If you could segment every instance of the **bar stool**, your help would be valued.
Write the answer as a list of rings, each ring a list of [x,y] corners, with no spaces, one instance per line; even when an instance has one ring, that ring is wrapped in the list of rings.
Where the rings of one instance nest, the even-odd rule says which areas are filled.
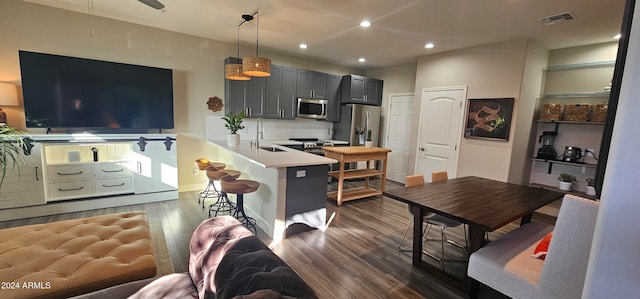
[[[208,180],[207,184],[203,191],[198,193],[198,203],[202,202],[202,207],[204,210],[204,199],[211,197],[216,197],[219,195],[217,190],[216,190],[215,186],[211,180]],[[194,161],[195,165],[199,170],[204,171],[209,167],[213,167],[216,169],[224,169],[226,166],[226,164],[217,162],[212,162],[205,158],[199,158]]]
[[[210,183],[217,194],[217,199],[214,203],[209,206],[209,217],[211,217],[211,212],[215,207],[220,208],[221,204],[222,205],[227,208],[220,211],[228,211],[230,215],[236,209],[236,205],[228,199],[227,195],[222,191],[217,190],[215,183],[216,181],[220,181],[221,178],[225,176],[229,176],[237,179],[241,175],[241,171],[221,169],[217,169],[214,167],[208,167],[205,171]]]
[[[243,203],[243,194],[250,193],[255,191],[260,187],[260,183],[255,181],[249,180],[238,180],[231,176],[223,176],[220,180],[221,187],[221,191],[227,194],[236,194],[237,198],[236,203],[236,208],[233,216],[241,222],[248,228],[256,234],[256,219],[247,216],[244,210]],[[217,216],[218,211],[216,211]]]

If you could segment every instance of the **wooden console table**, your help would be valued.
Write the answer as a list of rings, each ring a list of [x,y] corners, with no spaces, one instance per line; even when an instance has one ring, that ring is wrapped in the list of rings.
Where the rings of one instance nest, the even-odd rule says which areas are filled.
[[[377,147],[351,146],[349,147],[323,147],[326,157],[338,160],[340,165],[339,170],[329,172],[330,175],[338,179],[338,190],[333,192],[329,192],[327,196],[337,201],[337,205],[341,206],[344,201],[380,195],[384,192],[386,174],[387,154],[392,150]],[[354,179],[356,178],[365,178],[365,186],[356,188],[344,189],[344,179]],[[345,170],[345,163],[366,161],[366,169],[361,169]],[[381,175],[380,191],[369,187],[369,177]],[[377,160],[382,162],[381,170],[374,169],[370,169],[370,161]]]

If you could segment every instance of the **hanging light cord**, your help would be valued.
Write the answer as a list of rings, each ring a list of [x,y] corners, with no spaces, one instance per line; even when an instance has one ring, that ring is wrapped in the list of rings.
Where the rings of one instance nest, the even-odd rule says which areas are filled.
[[[258,11],[257,9],[255,13],[256,15],[256,57],[259,57],[258,52],[258,39],[259,17]]]
[[[239,36],[240,26],[243,24],[239,24],[241,25],[238,25],[237,34],[237,55],[236,57],[240,58],[239,51],[239,47],[240,43],[239,40]]]

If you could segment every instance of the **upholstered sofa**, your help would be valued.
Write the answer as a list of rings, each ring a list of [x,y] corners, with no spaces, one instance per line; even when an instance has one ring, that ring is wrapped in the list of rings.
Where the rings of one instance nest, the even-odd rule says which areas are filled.
[[[228,215],[204,220],[193,233],[190,244],[189,272],[171,274],[152,280],[136,281],[77,297],[82,299],[113,298],[275,298],[318,298],[313,290],[283,261],[236,219]]]
[[[563,200],[555,227],[537,222],[526,224],[481,248],[470,256],[468,268],[468,275],[472,280],[470,294],[470,298],[477,298],[479,283],[486,285],[512,298],[535,298],[572,299],[581,297],[595,225],[599,202],[571,195],[566,195]],[[551,230],[553,233],[545,260],[538,259],[531,256],[540,242]]]

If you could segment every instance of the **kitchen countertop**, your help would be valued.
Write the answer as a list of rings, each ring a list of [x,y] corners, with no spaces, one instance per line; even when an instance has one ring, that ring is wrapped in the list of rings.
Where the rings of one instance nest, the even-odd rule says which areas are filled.
[[[256,164],[266,168],[281,168],[298,166],[319,165],[337,163],[337,160],[296,150],[282,146],[280,144],[302,144],[301,142],[291,141],[275,141],[261,140],[260,147],[275,147],[284,151],[273,152],[262,149],[257,149],[250,145],[250,141],[243,141],[237,146],[229,146],[226,140],[208,140],[222,148],[242,156]]]

